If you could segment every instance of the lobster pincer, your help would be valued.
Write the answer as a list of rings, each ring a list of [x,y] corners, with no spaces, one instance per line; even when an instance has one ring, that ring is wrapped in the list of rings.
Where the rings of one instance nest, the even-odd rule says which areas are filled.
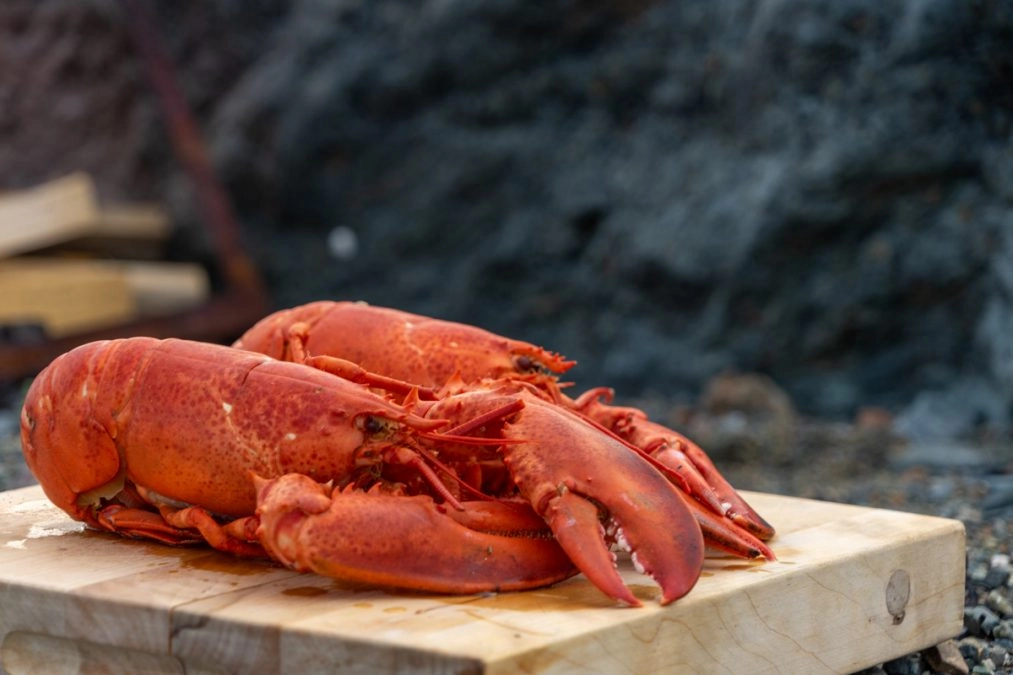
[[[543,517],[563,550],[586,577],[607,595],[633,607],[641,604],[618,575],[610,545],[627,548],[637,569],[655,579],[661,588],[663,605],[685,595],[695,585],[703,566],[704,544],[700,528],[675,487],[653,466],[627,447],[623,441],[574,413],[553,404],[515,384],[501,384],[490,390],[472,390],[449,396],[434,405],[428,414],[453,420],[457,417],[486,419],[485,411],[498,406],[504,409],[517,397],[525,403],[523,409],[503,419],[499,426],[486,423],[483,428],[485,434],[498,434],[508,442],[499,450],[521,496]]]

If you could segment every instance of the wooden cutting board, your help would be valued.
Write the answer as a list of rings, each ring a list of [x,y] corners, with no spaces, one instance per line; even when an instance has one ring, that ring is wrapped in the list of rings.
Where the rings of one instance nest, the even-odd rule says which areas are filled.
[[[964,530],[959,521],[748,492],[746,498],[779,529],[773,544],[778,562],[750,563],[723,557],[709,558],[699,583],[688,596],[664,608],[656,603],[656,586],[621,560],[623,576],[646,605],[639,609],[616,607],[580,576],[550,588],[520,593],[454,596],[382,591],[288,571],[268,562],[240,560],[205,549],[180,549],[88,531],[53,507],[36,486],[0,494],[0,663],[7,673],[279,673],[413,671],[440,673],[574,672],[757,673],[847,673],[939,643],[961,631],[964,594]]]

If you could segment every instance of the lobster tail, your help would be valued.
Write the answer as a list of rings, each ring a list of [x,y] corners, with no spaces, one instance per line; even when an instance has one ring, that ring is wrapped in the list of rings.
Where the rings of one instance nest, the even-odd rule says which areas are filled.
[[[122,379],[128,386],[110,388],[108,384],[123,377],[124,372],[135,372],[143,361],[147,339],[137,348],[118,341],[102,341],[83,345],[60,356],[37,376],[28,390],[21,413],[20,428],[21,442],[26,463],[52,502],[74,517],[96,525],[93,509],[101,500],[114,497],[124,486],[124,468],[120,450],[116,442],[117,428],[110,411],[119,409],[130,398],[133,377]]]

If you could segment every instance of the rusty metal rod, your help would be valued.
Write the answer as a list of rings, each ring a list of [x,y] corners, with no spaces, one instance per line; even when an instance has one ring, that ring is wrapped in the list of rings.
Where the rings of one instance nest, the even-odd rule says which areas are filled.
[[[120,0],[126,14],[131,38],[148,71],[149,82],[160,100],[177,157],[192,181],[203,217],[203,221],[210,230],[216,255],[226,284],[262,292],[262,283],[259,275],[242,248],[239,227],[232,205],[214,170],[194,118],[178,85],[174,70],[163,47],[147,3],[142,0]]]

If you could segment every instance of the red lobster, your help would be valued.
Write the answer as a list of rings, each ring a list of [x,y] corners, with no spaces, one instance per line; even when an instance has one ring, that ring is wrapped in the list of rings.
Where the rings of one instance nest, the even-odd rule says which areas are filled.
[[[679,491],[654,466],[623,441],[578,414],[547,399],[539,388],[523,381],[493,381],[439,394],[323,356],[296,364],[233,348],[186,341],[133,338],[87,344],[58,357],[37,377],[28,391],[21,416],[21,438],[26,461],[49,498],[64,511],[94,528],[174,544],[205,542],[220,550],[253,557],[266,554],[296,569],[373,584],[457,593],[526,589],[551,584],[581,571],[608,596],[632,606],[641,604],[616,573],[610,542],[626,542],[636,563],[660,584],[662,604],[678,599],[694,586],[703,564],[703,539]]]
[[[775,530],[746,503],[715,467],[703,450],[683,435],[649,420],[646,414],[636,408],[611,406],[612,390],[599,386],[574,399],[563,394],[557,377],[576,364],[559,355],[529,343],[502,337],[474,326],[440,320],[363,303],[319,301],[275,313],[258,322],[237,341],[234,346],[297,362],[312,360],[312,354],[343,358],[346,376],[353,377],[361,370],[437,389],[456,378],[471,386],[485,379],[532,384],[544,399],[578,414],[643,450],[693,500],[687,500],[710,546],[739,556],[775,558],[763,541],[771,538]]]

